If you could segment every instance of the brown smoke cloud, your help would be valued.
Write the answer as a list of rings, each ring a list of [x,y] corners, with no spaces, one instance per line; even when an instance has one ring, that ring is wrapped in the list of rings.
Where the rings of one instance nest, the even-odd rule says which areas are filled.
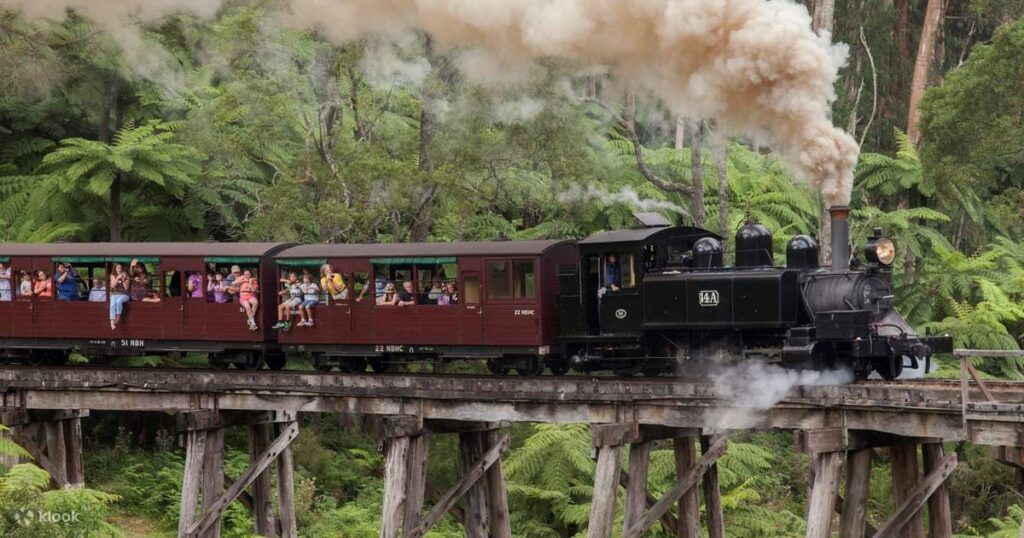
[[[814,34],[807,9],[788,0],[290,0],[288,22],[297,28],[316,29],[338,43],[374,33],[399,33],[414,29],[426,31],[442,46],[467,50],[462,65],[478,71],[477,78],[519,72],[538,58],[558,57],[577,63],[583,71],[606,70],[649,90],[679,115],[715,119],[731,131],[758,139],[780,153],[796,176],[820,190],[830,205],[848,205],[858,150],[855,140],[832,124],[828,113],[835,97],[833,83],[846,57],[846,46],[830,44],[829,37]],[[110,26],[127,18],[152,19],[183,8],[201,15],[212,15],[219,3],[200,0],[0,0],[0,6],[20,8],[30,16],[56,16],[71,7]]]
[[[690,117],[713,118],[731,130],[761,140],[779,151],[796,175],[820,190],[830,205],[848,205],[854,169],[859,149],[855,141],[829,121],[830,105],[835,98],[833,83],[845,60],[846,48],[812,32],[810,16],[802,5],[779,0],[291,0],[291,22],[299,27],[316,28],[339,43],[371,32],[391,32],[411,28],[423,29],[445,46],[485,50],[493,61],[513,68],[543,57],[559,57],[577,62],[584,68],[602,67],[648,89],[674,111]]]

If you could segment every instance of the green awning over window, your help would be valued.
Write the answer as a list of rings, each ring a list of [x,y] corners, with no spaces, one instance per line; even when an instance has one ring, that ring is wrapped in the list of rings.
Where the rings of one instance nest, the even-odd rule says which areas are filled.
[[[0,263],[5,263],[5,264],[10,262],[10,257],[6,256],[0,256]]]
[[[203,259],[205,263],[253,264],[259,264],[260,258],[258,257],[207,257]]]
[[[436,265],[456,263],[457,257],[396,257],[394,258],[371,258],[370,263],[374,265],[411,265],[415,264],[426,265]]]
[[[160,263],[160,257],[142,257],[120,256],[56,256],[51,259],[54,263],[64,262],[84,264],[93,263],[103,263],[107,262],[116,263],[129,263],[133,260],[137,260],[141,263]]]
[[[277,264],[281,266],[295,267],[308,266],[320,266],[327,263],[327,259],[321,258],[315,259],[311,258],[305,259],[278,259]]]

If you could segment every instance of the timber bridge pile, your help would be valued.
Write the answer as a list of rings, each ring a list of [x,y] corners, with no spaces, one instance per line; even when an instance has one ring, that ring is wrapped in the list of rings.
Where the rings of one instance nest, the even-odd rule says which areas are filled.
[[[423,536],[445,513],[453,513],[471,537],[511,537],[505,485],[500,458],[509,445],[505,429],[510,422],[590,423],[597,465],[588,537],[611,537],[620,486],[626,489],[622,536],[641,537],[658,523],[684,537],[698,537],[702,526],[697,487],[704,489],[704,519],[711,537],[725,536],[715,462],[725,452],[729,432],[752,429],[781,429],[795,432],[797,447],[813,456],[807,537],[829,537],[837,519],[841,537],[952,535],[945,480],[957,466],[955,454],[943,455],[942,442],[962,440],[993,447],[1001,461],[1019,468],[1024,467],[1024,382],[981,382],[965,359],[962,380],[870,381],[850,385],[795,387],[784,400],[767,409],[752,408],[717,393],[713,384],[672,378],[518,377],[393,374],[368,376],[294,372],[263,372],[137,369],[0,367],[1,420],[60,485],[83,483],[80,420],[91,410],[176,412],[187,453],[178,536],[219,536],[219,518],[229,502],[239,499],[253,511],[259,535],[296,536],[291,443],[299,434],[297,413],[361,414],[381,438],[386,457],[381,538]],[[896,510],[876,528],[867,521],[866,508],[872,450],[890,447]],[[461,479],[445,493],[427,483],[425,475],[429,435],[458,434]],[[647,490],[647,470],[652,443],[670,439],[676,452],[677,483],[659,500]],[[224,430],[236,426],[249,428],[252,461],[249,469],[226,486],[223,465]],[[276,467],[278,503],[273,502],[270,473]],[[846,490],[838,492],[844,460],[846,464]],[[623,470],[624,446],[629,445],[627,470]],[[919,469],[918,449],[925,468]]]

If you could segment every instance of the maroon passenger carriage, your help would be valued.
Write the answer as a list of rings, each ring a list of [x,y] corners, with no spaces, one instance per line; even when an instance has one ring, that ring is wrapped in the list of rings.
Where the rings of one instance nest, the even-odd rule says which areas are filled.
[[[507,373],[511,368],[524,375],[539,375],[547,364],[556,374],[568,371],[568,362],[551,354],[559,352],[556,265],[577,263],[577,249],[572,241],[497,241],[475,242],[380,244],[331,244],[292,246],[274,256],[280,274],[310,272],[320,284],[321,267],[326,264],[342,276],[348,291],[338,300],[321,293],[321,304],[314,308],[314,327],[298,326],[278,333],[278,340],[284,351],[311,353],[315,368],[325,371],[335,367],[352,372],[364,371],[367,363],[376,371],[385,371],[397,363],[416,360],[485,359],[492,373]],[[377,283],[392,282],[399,290],[406,279],[414,283],[417,305],[376,305]],[[456,284],[458,301],[455,305],[431,304],[430,289],[438,282]]]
[[[269,327],[273,324],[276,302],[275,283],[265,278],[277,274],[271,256],[289,245],[282,243],[86,243],[0,244],[0,261],[11,270],[12,301],[0,301],[0,361],[18,361],[31,364],[64,363],[72,349],[92,358],[121,355],[164,354],[171,352],[206,352],[215,366],[233,364],[248,369],[260,368],[264,359],[271,368],[283,368],[285,356],[279,351]],[[152,278],[152,292],[159,302],[127,302],[119,328],[112,330],[109,321],[109,293],[101,303],[86,300],[90,278],[100,278],[106,287],[109,283],[108,275],[116,263],[123,263],[126,270],[133,259],[144,265]],[[219,303],[209,300],[205,292],[210,269],[226,274],[232,265],[251,270],[261,281],[259,331],[248,330],[243,312],[236,302]],[[84,284],[81,288],[82,301],[59,301],[56,285],[52,297],[25,297],[17,295],[21,272],[45,271],[51,280],[61,262],[72,264]],[[185,293],[187,277],[193,273],[200,274],[203,297],[192,297]]]

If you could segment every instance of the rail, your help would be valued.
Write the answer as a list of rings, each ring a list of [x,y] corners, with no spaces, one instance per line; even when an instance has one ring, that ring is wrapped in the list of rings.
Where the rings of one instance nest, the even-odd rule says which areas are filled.
[[[960,376],[961,404],[964,425],[966,429],[967,419],[967,407],[970,402],[968,377],[972,378],[988,402],[996,402],[995,398],[980,376],[970,360],[972,357],[987,358],[1005,358],[1024,357],[1024,350],[986,350],[964,349],[953,350],[953,355],[960,359]]]

